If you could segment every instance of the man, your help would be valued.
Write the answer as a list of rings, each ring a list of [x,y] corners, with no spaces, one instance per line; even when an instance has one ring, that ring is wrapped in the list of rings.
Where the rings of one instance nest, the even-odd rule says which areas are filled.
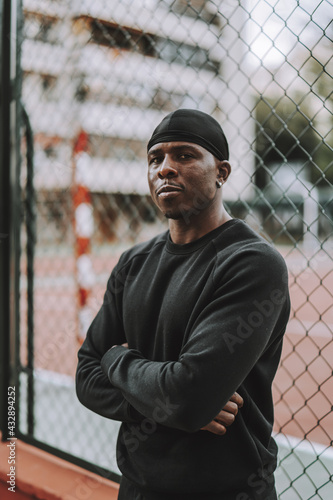
[[[280,254],[243,222],[231,218],[223,207],[221,186],[229,177],[228,145],[222,129],[215,119],[199,111],[180,109],[166,116],[155,130],[148,144],[148,179],[152,199],[169,220],[169,231],[131,249],[122,255],[109,280],[103,305],[92,324],[80,350],[77,374],[77,393],[81,402],[96,413],[122,422],[117,445],[117,460],[123,475],[118,499],[165,500],[276,500],[273,473],[275,469],[277,449],[272,437],[273,413],[271,386],[280,359],[282,340],[289,314],[289,301],[286,266]]]

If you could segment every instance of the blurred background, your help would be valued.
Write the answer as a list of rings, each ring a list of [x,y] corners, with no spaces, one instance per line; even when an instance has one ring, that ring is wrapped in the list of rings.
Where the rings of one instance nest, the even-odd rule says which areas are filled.
[[[333,172],[332,22],[333,6],[331,0],[73,0],[27,0],[11,3],[10,37],[3,35],[3,46],[9,45],[10,61],[3,59],[2,74],[9,74],[7,88],[3,79],[3,109],[1,127],[5,131],[6,117],[12,119],[8,137],[11,143],[3,173],[11,164],[10,192],[3,191],[2,217],[9,206],[16,230],[8,236],[15,250],[6,257],[12,280],[10,287],[14,319],[6,342],[11,344],[13,375],[18,390],[19,437],[80,464],[114,472],[112,478],[118,480],[115,450],[118,424],[92,414],[76,401],[74,385],[77,352],[89,324],[100,307],[108,277],[123,250],[166,229],[167,225],[150,200],[146,175],[146,144],[154,128],[166,114],[180,107],[199,109],[214,116],[222,125],[230,145],[232,174],[224,188],[225,205],[232,216],[243,219],[279,250],[288,264],[292,307],[281,363],[274,385],[275,434],[279,447],[279,464],[276,477],[280,500],[332,499],[333,370],[333,205],[332,194]],[[8,231],[1,227],[2,250]],[[6,27],[6,11],[2,10],[2,24]],[[101,447],[107,434],[108,447]]]

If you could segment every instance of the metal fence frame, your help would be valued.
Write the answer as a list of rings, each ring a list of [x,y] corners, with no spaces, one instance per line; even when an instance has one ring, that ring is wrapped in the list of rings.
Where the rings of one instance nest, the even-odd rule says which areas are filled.
[[[8,407],[7,403],[8,387],[15,385],[18,359],[16,346],[19,338],[19,288],[20,232],[21,209],[20,202],[20,144],[21,110],[20,97],[21,93],[20,42],[18,35],[22,28],[22,7],[20,1],[14,2],[3,0],[0,4],[0,49],[1,53],[0,62],[1,75],[0,116],[0,227],[1,234],[0,245],[0,265],[1,273],[0,292],[1,372],[0,383],[1,411],[0,420],[3,440],[7,438],[8,426]]]

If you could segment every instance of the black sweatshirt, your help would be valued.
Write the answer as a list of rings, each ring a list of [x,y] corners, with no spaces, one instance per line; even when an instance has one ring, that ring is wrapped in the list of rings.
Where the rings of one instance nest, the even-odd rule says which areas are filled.
[[[281,355],[282,340],[290,310],[287,271],[284,260],[277,251],[243,222],[233,219],[197,240],[185,245],[173,244],[168,231],[145,243],[137,245],[123,254],[110,277],[102,306],[88,331],[87,336],[79,352],[76,387],[79,401],[93,411],[110,419],[122,421],[117,446],[118,465],[124,476],[134,483],[148,499],[253,500],[276,499],[273,475],[276,465],[277,447],[272,437],[273,413],[271,386]],[[244,399],[244,405],[223,437],[200,429],[214,419],[236,390]],[[111,347],[126,342],[130,349],[121,346]]]

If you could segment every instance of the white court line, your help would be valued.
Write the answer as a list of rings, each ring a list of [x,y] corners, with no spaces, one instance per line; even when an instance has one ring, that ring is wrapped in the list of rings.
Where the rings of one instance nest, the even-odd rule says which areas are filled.
[[[330,446],[326,446],[320,443],[310,441],[305,439],[303,440],[291,435],[286,435],[279,433],[273,435],[279,447],[287,448],[293,452],[303,452],[307,454],[314,455],[320,458],[325,458],[333,461],[333,448]]]

